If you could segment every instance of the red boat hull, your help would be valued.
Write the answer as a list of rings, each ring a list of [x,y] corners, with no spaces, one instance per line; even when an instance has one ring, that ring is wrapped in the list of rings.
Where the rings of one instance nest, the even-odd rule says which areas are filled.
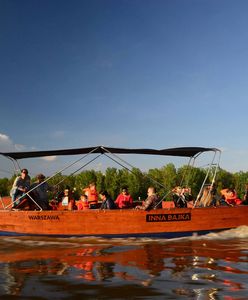
[[[207,232],[218,231],[237,227],[243,225],[248,225],[248,206],[239,206],[233,207],[221,206],[216,208],[212,207],[204,208],[177,208],[152,210],[148,212],[133,209],[123,210],[96,210],[74,211],[22,211],[0,210],[0,235],[34,235],[57,236],[101,236],[118,237],[131,236],[164,237],[168,238],[175,237],[188,236],[194,234],[202,234]]]

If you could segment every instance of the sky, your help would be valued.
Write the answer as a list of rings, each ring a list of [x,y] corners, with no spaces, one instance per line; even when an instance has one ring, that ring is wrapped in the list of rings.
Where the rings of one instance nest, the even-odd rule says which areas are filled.
[[[0,152],[11,151],[51,150],[53,149],[87,147],[101,145],[113,147],[160,149],[185,146],[215,147],[222,150],[220,167],[231,172],[248,171],[248,141],[246,133],[248,122],[247,112],[248,108],[248,1],[243,0],[43,0],[0,0]],[[34,174],[40,171],[50,173],[53,169],[52,165],[60,168],[59,158],[54,157],[37,161],[20,160],[21,167],[28,167]],[[136,157],[130,161],[143,169],[162,165],[166,162],[162,159]],[[0,177],[7,176],[10,165],[9,161],[0,157]],[[101,169],[103,163],[97,162],[92,166]]]

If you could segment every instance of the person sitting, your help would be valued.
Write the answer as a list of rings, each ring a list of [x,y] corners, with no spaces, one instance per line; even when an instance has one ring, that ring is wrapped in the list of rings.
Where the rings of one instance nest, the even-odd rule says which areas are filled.
[[[12,186],[10,193],[10,195],[12,199],[12,206],[13,208],[17,207],[17,206],[23,198],[22,196],[29,190],[30,186],[30,182],[31,180],[29,175],[28,174],[28,170],[26,169],[22,169],[21,171],[21,175],[16,177],[16,178]]]
[[[78,210],[84,210],[89,209],[89,206],[88,199],[87,195],[84,194],[80,196],[80,200],[76,201],[76,205]]]
[[[185,207],[192,208],[193,206],[193,197],[191,193],[191,189],[190,187],[186,187],[176,186],[176,187],[172,189],[172,197],[174,204],[176,208],[187,208]]]
[[[117,208],[123,209],[132,208],[133,206],[133,200],[131,196],[128,191],[128,189],[127,187],[123,187],[122,189],[122,193],[119,194],[115,201]]]
[[[148,211],[149,210],[162,207],[161,206],[161,202],[160,204],[159,199],[156,193],[156,191],[155,187],[149,187],[147,191],[147,193],[148,197],[146,199],[142,204],[135,207],[135,209],[144,210]]]
[[[217,194],[217,190],[215,184],[213,183],[214,184],[209,184],[204,187],[200,195],[199,196],[199,202],[198,206],[201,207],[216,206],[220,204],[219,202],[219,198]]]
[[[188,207],[187,206],[187,202],[183,192],[183,188],[180,186],[175,187],[172,191],[172,196],[175,206],[175,207],[180,208]]]
[[[62,199],[61,205],[63,210],[77,210],[77,207],[75,203],[75,200],[69,187],[65,187],[67,188],[64,191],[64,193]]]
[[[51,208],[50,204],[49,206],[48,191],[53,191],[53,187],[49,186],[47,182],[44,182],[44,181],[46,177],[42,174],[41,173],[36,176],[37,180],[36,182],[32,184],[30,188],[33,189],[30,196],[33,197],[34,197],[34,199],[37,203],[42,209],[43,210],[50,210]]]
[[[242,200],[239,199],[235,190],[231,188],[225,188],[227,189],[222,189],[220,192],[225,201],[228,205],[233,206],[242,204]]]
[[[88,198],[89,205],[90,209],[94,209],[97,208],[98,200],[98,193],[96,189],[96,185],[93,181],[92,183],[90,183],[88,187],[84,189],[83,190],[83,194],[85,194]]]
[[[248,183],[246,183],[245,188],[245,190],[242,204],[247,205],[248,205]]]
[[[101,198],[102,202],[100,209],[115,209],[116,207],[114,202],[110,196],[107,191],[102,191],[98,194],[100,195],[100,200]]]

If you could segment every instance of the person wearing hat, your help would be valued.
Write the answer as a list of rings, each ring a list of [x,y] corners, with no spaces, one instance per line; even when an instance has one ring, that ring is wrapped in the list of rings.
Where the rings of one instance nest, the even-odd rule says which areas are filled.
[[[36,176],[37,180],[36,182],[31,185],[32,193],[32,195],[37,204],[43,209],[41,210],[49,210],[50,208],[48,196],[48,191],[54,190],[53,189],[53,187],[49,186],[47,182],[45,181],[44,181],[46,177],[42,174],[41,173]]]
[[[29,190],[30,186],[30,177],[28,174],[28,170],[26,169],[22,169],[20,175],[16,177],[15,181],[14,182],[10,191],[10,195],[12,199],[12,206],[13,208],[17,206],[20,202],[22,198],[23,195]]]

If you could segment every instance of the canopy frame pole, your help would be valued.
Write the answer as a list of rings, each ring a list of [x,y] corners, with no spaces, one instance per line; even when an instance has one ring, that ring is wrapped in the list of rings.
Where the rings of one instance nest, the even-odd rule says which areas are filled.
[[[186,171],[190,168],[188,167],[193,167],[195,163],[195,157],[190,157],[190,158],[187,165],[186,169],[184,170],[182,178],[180,182],[180,186],[182,186],[185,178],[186,176]],[[189,178],[186,183],[186,186],[188,186],[189,180]],[[192,161],[193,159],[193,163]]]
[[[103,154],[99,154],[98,156],[92,159],[81,167],[74,171],[75,172],[70,173],[69,177],[71,175],[73,175],[80,170],[84,168],[92,162],[101,156]],[[55,187],[62,183],[65,179],[64,177],[62,180],[55,184]]]
[[[128,165],[129,166],[133,168],[136,168],[124,160],[122,159],[117,155],[113,153],[112,153],[103,147],[101,148],[103,149],[115,157],[116,157],[121,161]],[[120,163],[116,160],[109,156],[105,153],[103,154],[105,155],[109,158],[114,161],[121,166],[129,171],[134,174],[134,172]],[[145,175],[146,177],[150,179],[154,182],[161,186],[161,187],[166,188],[164,185],[159,182],[155,180],[151,177],[147,175]]]
[[[19,171],[20,173],[21,168],[17,160],[11,157],[7,156],[5,157],[7,158],[12,162],[14,170],[14,174],[17,175],[18,173]]]
[[[107,157],[115,162],[130,172],[135,175],[133,171],[128,168],[120,163],[116,160],[114,159],[110,156],[105,153],[104,152],[105,157],[106,155]],[[166,193],[159,201],[154,207],[154,210],[160,203],[161,205],[161,202],[172,192],[170,191]],[[159,182],[155,180],[151,177],[147,175],[143,175],[145,176],[154,182],[163,187],[166,188],[166,187]],[[116,154],[115,156],[117,156],[121,161],[125,162],[124,160],[119,158]],[[130,165],[129,163],[126,164]],[[112,154],[111,151],[110,154]]]
[[[40,186],[54,177],[58,174],[69,168],[85,158],[89,155],[93,153],[94,153],[95,150],[99,148],[97,147],[91,151],[79,159],[78,159],[66,166],[60,170],[56,172],[51,176],[47,178],[42,182],[37,185],[27,192],[22,195],[22,197],[28,195],[35,204],[42,210],[42,209],[34,200],[30,195],[30,191],[31,192],[36,189],[36,188]],[[9,208],[12,204],[12,203],[5,207],[5,209]],[[18,161],[16,160],[15,160],[16,162]]]
[[[206,183],[206,181],[208,177],[212,167],[215,166],[214,170],[214,174],[211,183],[211,188],[215,182],[217,171],[219,167],[221,155],[221,151],[217,149],[214,151],[214,155],[212,160],[210,164],[209,165],[206,175],[202,184],[200,190],[194,203],[193,208],[195,208],[202,195],[202,192],[204,187]],[[219,155],[219,156],[216,163],[214,163],[216,159],[217,153],[218,151]]]

